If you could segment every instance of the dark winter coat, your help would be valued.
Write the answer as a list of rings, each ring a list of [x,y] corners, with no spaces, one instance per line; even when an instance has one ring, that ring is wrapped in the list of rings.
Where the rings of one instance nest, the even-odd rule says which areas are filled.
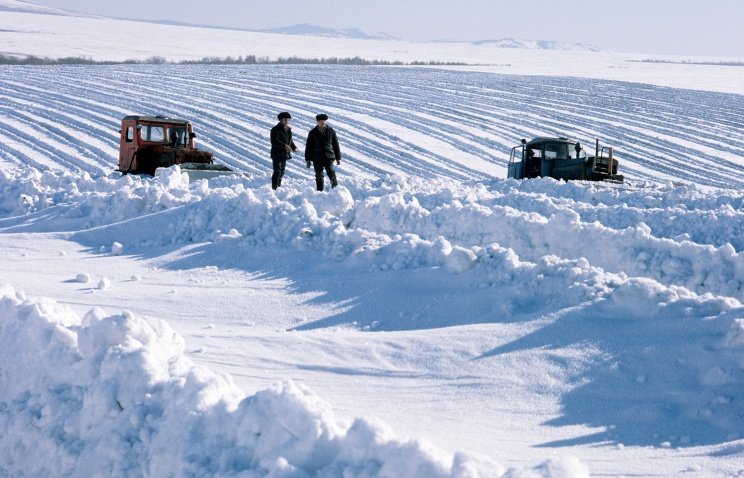
[[[272,160],[286,160],[292,158],[291,153],[287,151],[285,146],[289,145],[293,151],[297,149],[292,139],[292,133],[291,128],[286,128],[280,123],[279,123],[271,129],[270,137],[271,139],[271,156]]]
[[[328,125],[323,132],[317,126],[309,132],[305,148],[305,160],[312,161],[327,159],[341,161],[341,154],[339,144],[335,130]]]

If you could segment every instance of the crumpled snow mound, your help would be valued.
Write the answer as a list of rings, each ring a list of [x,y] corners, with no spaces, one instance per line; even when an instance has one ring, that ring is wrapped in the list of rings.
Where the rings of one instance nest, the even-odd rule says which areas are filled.
[[[398,440],[388,426],[375,420],[357,419],[346,429],[338,423],[329,404],[300,384],[287,382],[245,398],[228,377],[219,376],[196,365],[184,355],[184,340],[164,321],[143,319],[127,312],[111,316],[96,308],[81,318],[53,301],[30,302],[7,285],[0,287],[0,475],[22,477],[102,476],[144,476],[203,477],[209,476],[340,477],[528,477],[588,477],[587,468],[575,459],[551,460],[532,470],[506,470],[486,456],[457,453],[454,457],[423,442]]]
[[[607,428],[606,438],[629,444],[659,444],[662,440],[675,446],[717,442],[739,436],[741,425],[741,327],[737,325],[744,314],[744,193],[734,190],[705,190],[691,184],[649,183],[628,189],[550,180],[469,182],[392,177],[369,180],[347,180],[333,190],[317,193],[310,185],[289,180],[276,192],[269,187],[268,176],[251,179],[233,176],[191,182],[174,166],[155,178],[113,175],[95,179],[66,172],[41,172],[32,168],[0,172],[0,185],[9,193],[0,196],[1,229],[8,232],[71,231],[73,239],[97,251],[131,255],[155,247],[195,242],[234,247],[234,251],[279,247],[336,261],[357,272],[394,270],[437,269],[452,275],[460,291],[483,290],[489,295],[482,321],[525,320],[550,316],[561,342],[588,341],[611,358],[576,372],[586,383],[562,397],[564,415],[553,424],[588,424]],[[538,333],[517,345],[554,347],[555,335]],[[421,325],[381,318],[377,324],[382,329],[417,327]],[[438,326],[462,325],[459,313],[434,323]]]
[[[572,261],[584,261],[603,272],[648,278],[668,286],[680,286],[700,295],[711,293],[744,301],[744,253],[744,222],[739,211],[744,210],[744,195],[736,191],[708,193],[691,185],[651,184],[636,190],[620,190],[559,182],[549,179],[521,182],[506,180],[471,184],[390,177],[368,182],[351,180],[335,189],[320,194],[289,182],[275,193],[268,186],[267,178],[250,179],[234,177],[189,182],[175,165],[154,178],[113,175],[96,179],[65,172],[41,172],[33,168],[0,171],[0,186],[9,193],[0,196],[0,213],[10,218],[2,223],[6,231],[85,230],[74,237],[97,248],[118,244],[114,254],[143,247],[225,240],[227,231],[248,247],[290,244],[298,250],[313,250],[336,260],[354,260],[374,270],[440,267],[460,275],[480,266],[489,269],[493,249],[516,255],[525,264],[538,264],[550,256]],[[33,221],[34,214],[44,214],[45,221]],[[134,227],[139,231],[136,235],[127,233]]]

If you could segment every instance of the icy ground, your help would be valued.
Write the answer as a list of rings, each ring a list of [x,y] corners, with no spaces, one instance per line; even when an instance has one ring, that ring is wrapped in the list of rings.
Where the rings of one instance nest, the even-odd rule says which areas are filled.
[[[342,186],[328,193],[313,193],[311,178],[292,178],[275,194],[268,186],[268,175],[190,182],[175,168],[153,179],[11,167],[0,173],[0,266],[6,286],[2,290],[0,421],[4,473],[25,476],[88,475],[107,468],[115,475],[282,476],[621,476],[734,476],[744,472],[742,449],[744,345],[742,193],[662,182],[637,182],[632,189],[550,181],[411,179],[389,176],[376,179],[344,178]]]

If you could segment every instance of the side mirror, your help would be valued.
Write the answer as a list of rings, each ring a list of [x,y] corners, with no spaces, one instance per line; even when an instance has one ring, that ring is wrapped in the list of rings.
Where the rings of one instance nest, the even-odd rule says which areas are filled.
[[[141,124],[137,124],[136,127],[137,130],[141,130],[142,129],[142,125]]]
[[[189,138],[193,139],[197,137],[196,133],[195,132],[192,132],[189,134]]]
[[[521,143],[522,145],[526,145],[527,143],[527,141],[524,137],[522,140],[521,138]]]

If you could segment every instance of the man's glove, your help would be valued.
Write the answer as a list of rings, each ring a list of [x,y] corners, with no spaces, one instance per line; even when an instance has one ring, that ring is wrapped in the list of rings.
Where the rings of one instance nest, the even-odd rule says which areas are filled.
[[[306,164],[307,168],[310,168],[310,161],[308,160],[307,159]]]
[[[337,159],[336,162],[337,165],[340,165],[341,164],[340,160]]]
[[[286,152],[291,152],[292,150],[291,146],[287,144],[285,144],[285,148]]]

